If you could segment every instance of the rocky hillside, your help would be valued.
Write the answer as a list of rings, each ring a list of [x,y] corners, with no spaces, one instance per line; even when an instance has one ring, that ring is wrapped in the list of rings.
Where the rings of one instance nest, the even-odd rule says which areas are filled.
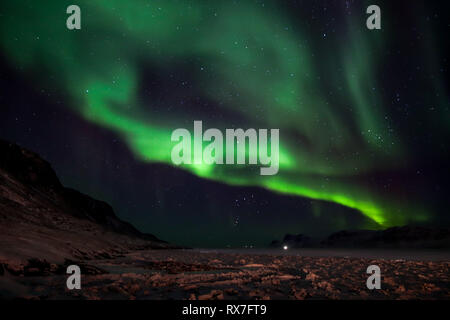
[[[142,233],[130,224],[119,219],[108,204],[94,199],[75,190],[63,187],[50,164],[34,153],[9,142],[0,139],[0,261],[11,264],[32,259],[37,259],[58,262],[68,259],[75,260],[81,260],[118,255],[131,250],[149,248],[168,248],[173,247],[152,235]]]

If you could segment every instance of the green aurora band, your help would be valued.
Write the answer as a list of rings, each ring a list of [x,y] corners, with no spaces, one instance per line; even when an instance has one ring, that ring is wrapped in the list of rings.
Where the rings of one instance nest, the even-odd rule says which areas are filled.
[[[381,228],[426,220],[430,214],[419,205],[401,202],[361,181],[365,175],[375,170],[392,170],[408,161],[407,150],[386,117],[388,113],[376,89],[376,70],[381,62],[378,53],[387,40],[384,32],[369,32],[364,28],[350,28],[357,22],[349,20],[340,37],[330,38],[319,49],[320,34],[308,34],[308,29],[299,27],[300,23],[274,3],[261,6],[255,2],[207,1],[130,1],[116,0],[74,1],[82,10],[82,30],[70,31],[66,29],[66,9],[73,1],[3,1],[1,7],[4,14],[0,20],[2,53],[23,73],[38,78],[41,88],[68,97],[69,107],[88,121],[113,131],[123,139],[139,160],[171,164],[170,154],[174,144],[170,139],[173,130],[180,127],[192,128],[193,120],[203,120],[204,127],[280,128],[280,170],[276,176],[259,176],[257,168],[246,166],[194,165],[183,168],[201,177],[235,185],[259,186],[278,192],[334,202],[358,210]],[[184,91],[157,93],[164,98],[143,102],[139,95],[142,90],[141,75],[143,66],[157,67],[156,71],[166,75],[177,72],[179,66],[188,73]],[[233,119],[205,117],[200,110],[170,110],[171,105],[178,104],[181,99],[194,100],[197,95],[234,115]]]

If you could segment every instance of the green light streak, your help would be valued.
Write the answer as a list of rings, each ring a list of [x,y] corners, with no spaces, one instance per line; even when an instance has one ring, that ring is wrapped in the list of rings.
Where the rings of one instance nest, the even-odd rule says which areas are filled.
[[[382,39],[371,40],[365,35],[350,33],[343,43],[330,43],[328,61],[316,61],[313,53],[319,49],[310,43],[302,30],[273,4],[263,8],[250,1],[236,5],[228,1],[220,3],[197,1],[143,1],[101,0],[76,2],[82,9],[82,30],[73,32],[65,29],[65,8],[71,3],[67,1],[22,1],[1,3],[2,12],[9,12],[0,21],[2,51],[24,73],[38,73],[43,87],[57,87],[71,97],[71,108],[87,120],[117,133],[141,161],[171,163],[170,155],[173,144],[170,139],[173,129],[186,126],[187,115],[160,111],[178,97],[176,92],[167,92],[167,101],[143,101],[139,95],[140,81],[142,63],[147,62],[171,73],[177,63],[191,59],[197,70],[192,76],[193,84],[204,98],[239,116],[247,128],[280,128],[280,171],[276,177],[260,177],[253,168],[242,166],[195,165],[182,167],[198,176],[234,185],[253,185],[284,193],[333,202],[358,210],[383,227],[423,220],[425,215],[410,205],[390,199],[389,195],[358,184],[358,176],[376,169],[395,168],[400,159],[407,162],[407,156],[399,139],[389,129],[384,120],[382,98],[371,90],[375,83],[375,71],[378,63],[377,54]],[[332,102],[323,92],[323,81],[340,90]],[[211,121],[209,127],[228,128],[231,119]],[[322,63],[328,66],[325,81],[319,67]],[[359,131],[354,133],[349,122]],[[192,120],[201,120],[192,114]]]

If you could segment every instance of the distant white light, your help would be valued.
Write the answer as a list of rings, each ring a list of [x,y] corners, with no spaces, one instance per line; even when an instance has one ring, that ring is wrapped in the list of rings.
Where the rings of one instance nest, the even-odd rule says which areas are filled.
[[[289,249],[287,248],[289,247],[285,245],[283,248],[285,250]]]

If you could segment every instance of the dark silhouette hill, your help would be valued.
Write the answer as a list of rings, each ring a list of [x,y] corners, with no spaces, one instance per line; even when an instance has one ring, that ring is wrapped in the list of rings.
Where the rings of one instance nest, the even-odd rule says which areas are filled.
[[[294,235],[286,234],[282,241],[274,240],[270,243],[270,247],[281,247],[285,245],[291,248],[306,248],[310,247],[337,248],[399,248],[422,249],[426,248],[433,249],[437,249],[450,248],[450,229],[446,228],[442,228],[419,226],[401,226],[388,228],[384,230],[344,230],[333,233],[323,239],[311,238],[303,234]]]
[[[49,163],[44,160],[38,155],[15,144],[0,139],[0,259],[9,263],[35,259],[54,261],[63,261],[67,259],[80,260],[119,255],[130,250],[157,248],[169,248],[174,247],[150,234],[142,233],[129,223],[118,218],[110,205],[105,202],[94,199],[80,192],[63,186]]]

